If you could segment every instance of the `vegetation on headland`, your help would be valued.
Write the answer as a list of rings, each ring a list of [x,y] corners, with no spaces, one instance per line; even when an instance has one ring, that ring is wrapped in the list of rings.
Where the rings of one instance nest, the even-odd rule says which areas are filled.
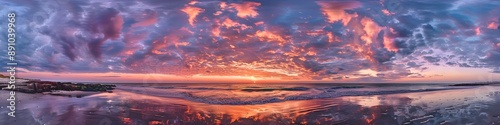
[[[499,81],[495,81],[493,82],[483,82],[467,83],[463,83],[448,85],[451,86],[483,86],[487,85],[500,84],[500,83]]]
[[[9,76],[5,76],[1,74],[0,73],[0,78],[9,78]]]

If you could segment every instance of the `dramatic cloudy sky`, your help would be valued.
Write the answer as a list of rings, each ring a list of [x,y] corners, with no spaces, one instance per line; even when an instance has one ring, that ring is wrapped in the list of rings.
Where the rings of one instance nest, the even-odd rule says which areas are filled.
[[[6,12],[17,12],[17,55],[20,71],[18,76],[51,80],[93,81],[163,82],[235,81],[305,81],[328,82],[430,82],[485,81],[500,80],[500,0],[362,0],[358,1],[336,0],[251,0],[202,0],[198,1],[180,0],[90,0],[86,1],[68,0],[0,0],[1,26],[1,46],[6,46]],[[6,56],[1,56],[1,63],[5,68]],[[1,53],[7,53],[5,49],[1,49]]]

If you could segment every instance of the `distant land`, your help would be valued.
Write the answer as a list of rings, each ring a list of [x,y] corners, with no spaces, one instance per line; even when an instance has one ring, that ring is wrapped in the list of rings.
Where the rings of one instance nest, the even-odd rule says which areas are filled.
[[[31,79],[17,78],[14,90],[15,91],[34,94],[35,93],[40,93],[54,95],[76,97],[80,97],[96,93],[97,92],[112,92],[117,85],[110,84],[90,83],[84,83],[64,82],[60,82],[44,81],[35,79]],[[0,74],[0,88],[3,90],[13,90],[8,87],[9,76],[5,76]]]

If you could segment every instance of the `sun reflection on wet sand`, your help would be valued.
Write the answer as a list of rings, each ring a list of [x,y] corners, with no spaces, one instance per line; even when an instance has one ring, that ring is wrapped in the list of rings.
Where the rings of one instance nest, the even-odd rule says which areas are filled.
[[[208,114],[214,114],[215,117],[224,118],[228,118],[231,124],[232,123],[236,122],[242,118],[247,118],[253,121],[267,121],[269,117],[280,117],[280,119],[288,119],[296,122],[298,116],[302,116],[310,112],[320,111],[334,106],[342,100],[338,99],[314,100],[308,100],[292,101],[254,105],[217,105],[195,102],[187,101],[183,99],[173,98],[166,98],[143,95],[122,91],[118,91],[114,93],[105,93],[93,96],[91,97],[110,98],[114,100],[126,100],[130,102],[133,109],[139,109],[135,111],[145,112],[140,114],[145,114],[165,112],[166,108],[172,110],[172,109],[179,110],[184,109],[184,115],[195,117],[188,120],[205,120],[209,117],[213,117]],[[142,104],[141,101],[147,100],[152,103]],[[151,109],[147,107],[156,107]],[[216,120],[220,122],[221,118]],[[163,106],[162,105],[168,106],[168,108]],[[160,105],[154,105],[156,104],[162,104]]]

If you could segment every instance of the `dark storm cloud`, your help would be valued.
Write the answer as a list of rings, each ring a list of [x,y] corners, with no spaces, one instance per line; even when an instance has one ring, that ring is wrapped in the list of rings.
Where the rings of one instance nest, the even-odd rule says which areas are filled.
[[[409,62],[408,61],[407,66],[415,68],[415,67],[419,67],[422,65],[419,65],[415,62]]]
[[[378,73],[377,77],[359,75],[369,80],[382,80],[423,76],[407,69],[423,69],[423,65],[428,64],[478,68],[492,68],[495,73],[500,66],[499,41],[500,32],[498,28],[500,3],[496,1],[459,4],[465,1],[452,0],[436,1],[399,0],[375,1],[308,1],[304,0],[276,1],[255,0],[251,1],[215,1],[211,0],[189,1],[158,1],[150,0],[144,1],[127,0],[123,1],[67,1],[31,2],[15,1],[12,9],[24,16],[19,17],[20,42],[19,53],[20,60],[29,60],[21,64],[27,69],[35,71],[64,72],[157,72],[185,76],[200,74],[205,75],[241,75],[250,74],[258,76],[278,76],[289,80],[296,75],[313,79],[340,79],[347,75],[359,74],[360,70],[370,69]]]
[[[100,9],[90,14],[91,15],[88,19],[87,24],[89,29],[92,34],[100,34],[104,35],[103,38],[99,38],[92,40],[87,44],[91,54],[94,58],[99,59],[101,58],[102,48],[101,48],[104,42],[109,39],[117,39],[120,35],[122,31],[123,21],[123,19],[121,15],[119,15],[119,11],[113,8],[107,8],[105,9]]]
[[[436,63],[440,61],[440,58],[438,57],[426,56],[422,57],[427,61],[431,63]]]

